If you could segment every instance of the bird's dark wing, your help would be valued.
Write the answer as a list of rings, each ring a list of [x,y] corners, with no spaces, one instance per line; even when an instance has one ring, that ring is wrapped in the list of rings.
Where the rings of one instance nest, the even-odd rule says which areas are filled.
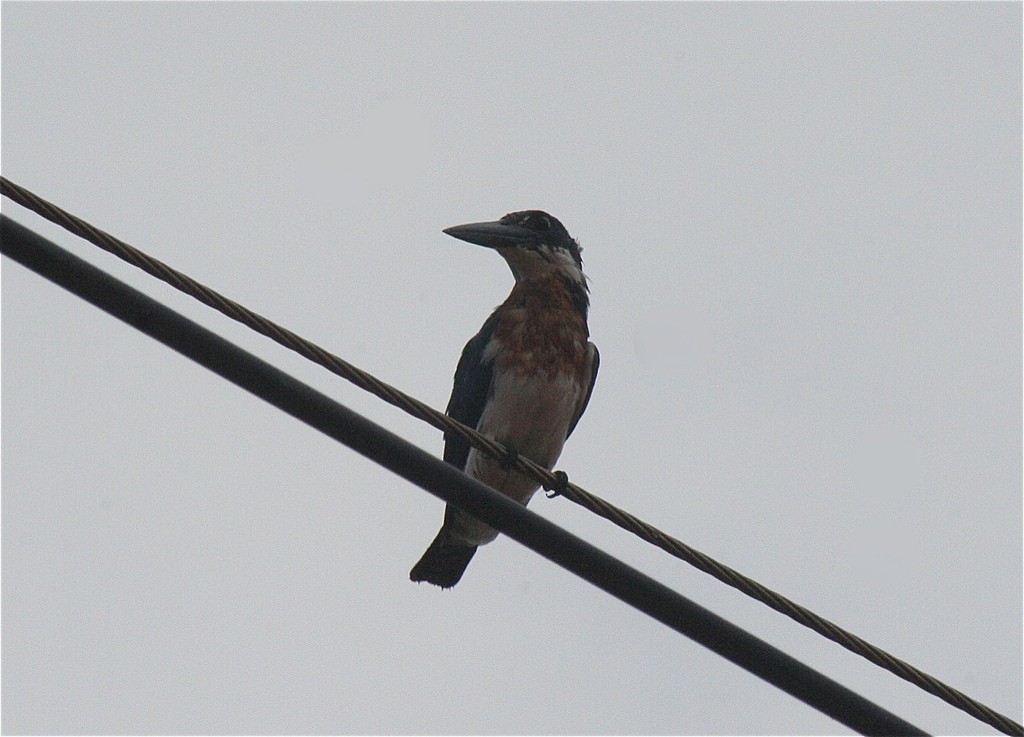
[[[566,434],[567,439],[572,433],[587,407],[591,397],[598,373],[600,357],[597,347],[592,343],[588,341],[587,350],[587,356],[589,367],[589,382],[587,390],[579,406]]]
[[[453,390],[445,413],[472,428],[476,428],[490,393],[493,374],[493,359],[485,362],[483,356],[485,349],[492,339],[498,320],[498,314],[496,310],[487,320],[477,335],[468,342],[463,351],[455,373]],[[457,434],[445,433],[444,461],[464,471],[470,448],[469,444]]]

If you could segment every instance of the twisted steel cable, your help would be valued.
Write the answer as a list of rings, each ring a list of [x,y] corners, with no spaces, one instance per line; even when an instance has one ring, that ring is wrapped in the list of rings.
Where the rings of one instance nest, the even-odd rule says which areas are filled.
[[[446,433],[454,433],[490,457],[510,465],[537,482],[547,491],[570,500],[779,612],[1006,734],[1024,737],[1024,726],[941,681],[727,566],[569,481],[564,471],[550,471],[418,400],[391,386],[289,330],[269,320],[38,196],[0,175],[0,194],[237,321]]]

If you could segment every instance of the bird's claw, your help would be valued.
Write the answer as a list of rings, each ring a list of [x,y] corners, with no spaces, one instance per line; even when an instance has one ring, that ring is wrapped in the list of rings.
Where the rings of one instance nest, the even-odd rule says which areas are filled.
[[[515,468],[519,460],[519,453],[511,446],[506,445],[505,449],[506,453],[505,457],[500,462],[502,469],[508,471]]]
[[[551,484],[544,484],[545,495],[549,498],[553,498],[564,493],[568,485],[569,481],[567,474],[563,471],[558,470],[551,472],[556,480]]]

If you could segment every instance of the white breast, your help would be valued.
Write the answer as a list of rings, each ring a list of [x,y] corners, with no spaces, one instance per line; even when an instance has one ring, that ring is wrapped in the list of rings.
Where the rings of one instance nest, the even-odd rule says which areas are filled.
[[[494,377],[493,394],[476,428],[484,434],[512,448],[518,453],[547,468],[553,466],[561,452],[568,429],[581,398],[582,389],[577,380],[566,375],[557,375],[551,379],[540,377],[525,377],[513,371],[498,371]],[[500,464],[471,449],[467,461],[466,471],[470,475],[523,503],[531,497],[538,487],[536,483],[518,473],[503,469]]]

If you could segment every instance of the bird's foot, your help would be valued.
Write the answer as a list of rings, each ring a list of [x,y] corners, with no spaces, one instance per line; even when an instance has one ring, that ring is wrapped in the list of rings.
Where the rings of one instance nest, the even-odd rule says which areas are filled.
[[[568,485],[569,481],[567,474],[563,471],[558,470],[551,472],[555,478],[553,483],[544,485],[545,494],[549,498],[553,498],[564,493]]]
[[[499,461],[501,468],[505,471],[513,470],[519,461],[519,454],[513,446],[505,444],[506,454],[504,458]]]

